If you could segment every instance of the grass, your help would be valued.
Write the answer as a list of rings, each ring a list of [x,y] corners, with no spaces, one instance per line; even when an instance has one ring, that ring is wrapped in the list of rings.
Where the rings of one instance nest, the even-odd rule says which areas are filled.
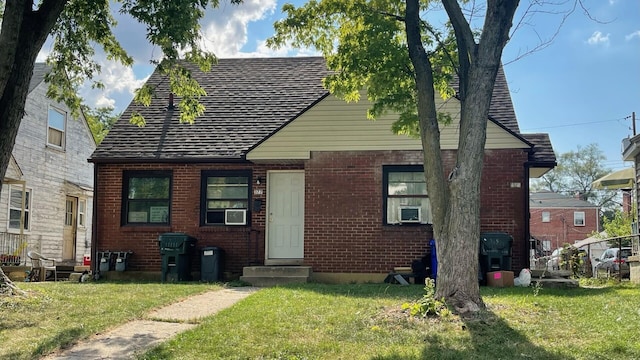
[[[640,286],[622,285],[564,290],[541,288],[480,288],[489,310],[469,320],[453,316],[442,319],[409,317],[400,310],[403,303],[418,300],[424,293],[422,287],[376,284],[329,285],[311,284],[263,289],[233,306],[201,321],[200,325],[141,355],[139,359],[358,359],[385,360],[436,359],[640,359],[640,343],[636,340],[640,330]],[[32,359],[128,320],[142,318],[151,309],[191,294],[213,289],[215,285],[198,284],[61,283],[19,284],[33,294],[28,298],[0,298],[0,359]]]
[[[198,327],[142,355],[139,359],[367,359],[383,360],[440,359],[598,359],[612,358],[640,359],[640,343],[636,340],[640,330],[640,288],[628,285],[599,288],[582,288],[571,290],[520,288],[482,288],[482,294],[489,311],[468,320],[452,316],[445,319],[411,318],[399,310],[403,302],[417,300],[423,293],[421,287],[373,284],[336,286],[309,284],[298,286],[280,287],[265,289],[208,319]]]
[[[22,283],[16,284],[23,290],[28,291],[29,297],[0,297],[0,359],[14,360],[23,359],[36,359],[59,348],[64,348],[76,341],[130,320],[141,318],[152,309],[207,290],[220,288],[216,285],[197,284],[123,283],[105,283],[47,282],[45,283]]]

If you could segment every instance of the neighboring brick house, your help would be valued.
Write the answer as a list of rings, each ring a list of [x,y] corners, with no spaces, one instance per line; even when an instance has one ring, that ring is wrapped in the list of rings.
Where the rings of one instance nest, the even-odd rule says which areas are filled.
[[[90,253],[91,246],[93,197],[93,164],[86,161],[97,147],[86,121],[82,115],[77,119],[72,118],[70,110],[63,104],[58,103],[45,96],[49,85],[44,82],[44,76],[49,68],[42,63],[36,63],[30,84],[24,112],[3,184],[0,200],[0,254],[19,254],[22,265],[27,263],[26,254],[28,250],[34,250],[63,264],[74,265],[82,263],[83,256]],[[25,202],[24,210],[22,206],[23,193]],[[24,220],[20,226],[23,210]]]
[[[548,254],[555,249],[560,248],[565,244],[571,244],[589,237],[595,232],[599,232],[599,216],[600,208],[592,203],[570,196],[548,191],[530,193],[530,235],[540,242],[543,251]]]
[[[90,159],[96,165],[96,214],[93,252],[132,250],[128,271],[161,272],[158,236],[167,232],[184,232],[196,238],[198,247],[215,246],[225,250],[225,272],[237,275],[248,265],[311,265],[315,279],[322,281],[381,281],[393,267],[406,266],[426,253],[432,235],[430,206],[423,176],[421,142],[417,139],[391,133],[391,124],[398,116],[389,114],[371,122],[366,116],[367,100],[349,104],[329,94],[320,82],[328,73],[323,58],[305,58],[221,59],[209,74],[194,70],[194,76],[208,93],[200,99],[207,111],[192,124],[178,124],[178,111],[169,105],[167,83],[157,71],[147,81],[156,87],[157,95],[149,108],[131,104]],[[540,176],[556,164],[547,134],[520,134],[504,74],[500,70],[487,129],[487,141],[482,179],[481,231],[507,232],[514,237],[513,270],[528,266],[528,178]],[[453,168],[457,149],[459,102],[454,98],[439,103],[439,108],[453,115],[454,123],[441,129],[442,149],[447,172]],[[138,111],[147,119],[143,129],[127,122],[133,111]],[[193,270],[198,271],[198,260],[194,261]]]

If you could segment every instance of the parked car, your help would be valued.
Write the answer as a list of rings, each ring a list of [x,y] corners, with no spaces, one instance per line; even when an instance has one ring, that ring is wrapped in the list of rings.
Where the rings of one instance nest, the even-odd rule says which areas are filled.
[[[630,274],[630,269],[627,260],[632,253],[630,247],[623,247],[622,249],[618,248],[609,248],[602,254],[601,258],[597,258],[595,268],[597,277],[617,276],[619,274],[624,278],[629,278]]]

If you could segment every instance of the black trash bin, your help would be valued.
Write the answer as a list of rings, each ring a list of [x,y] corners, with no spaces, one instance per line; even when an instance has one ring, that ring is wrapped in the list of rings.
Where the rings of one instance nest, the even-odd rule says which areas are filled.
[[[205,247],[201,249],[201,281],[212,282],[217,282],[223,280],[222,273],[223,270],[224,252],[221,248],[217,247]]]
[[[512,248],[513,238],[509,234],[496,232],[488,232],[486,233],[481,233],[480,240],[480,259],[479,257],[481,276],[481,281],[486,284],[486,274],[489,272],[505,270],[503,271],[511,271]]]
[[[160,235],[158,239],[162,261],[162,282],[169,282],[186,281],[191,280],[191,258],[197,239],[184,233],[165,233]]]

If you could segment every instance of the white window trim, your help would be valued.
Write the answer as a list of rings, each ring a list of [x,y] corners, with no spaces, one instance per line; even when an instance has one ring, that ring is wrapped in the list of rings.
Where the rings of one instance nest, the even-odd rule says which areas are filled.
[[[12,189],[16,189],[22,192],[22,185],[18,186],[10,184],[9,185],[7,209],[7,218],[6,227],[8,233],[20,233],[20,229],[10,227],[10,214],[12,209],[11,204],[11,197]],[[31,188],[25,188],[25,191],[30,194],[28,199],[28,203],[25,203],[25,213],[29,212],[29,224],[28,228],[22,230],[25,234],[31,231],[33,220],[32,206],[33,198],[33,192]]]
[[[57,149],[62,150],[66,149],[66,139],[67,127],[68,115],[66,111],[50,105],[47,111],[47,135],[46,133],[47,138],[46,142],[47,146]],[[49,135],[49,129],[52,128],[49,123],[49,115],[50,111],[54,111],[60,113],[64,118],[64,122],[63,129],[59,129],[55,128],[54,129],[62,132],[62,142],[61,146],[50,142]]]
[[[586,224],[586,219],[585,212],[583,211],[574,211],[574,226],[585,226]],[[580,224],[577,222],[578,218],[577,215],[580,214],[582,215],[582,224]]]
[[[78,199],[78,206],[77,223],[78,227],[85,228],[86,226],[86,211],[87,201],[84,199]],[[83,206],[80,205],[83,204]]]
[[[542,221],[543,223],[547,223],[550,222],[551,216],[550,217],[550,212],[546,211],[543,211],[542,214]]]

